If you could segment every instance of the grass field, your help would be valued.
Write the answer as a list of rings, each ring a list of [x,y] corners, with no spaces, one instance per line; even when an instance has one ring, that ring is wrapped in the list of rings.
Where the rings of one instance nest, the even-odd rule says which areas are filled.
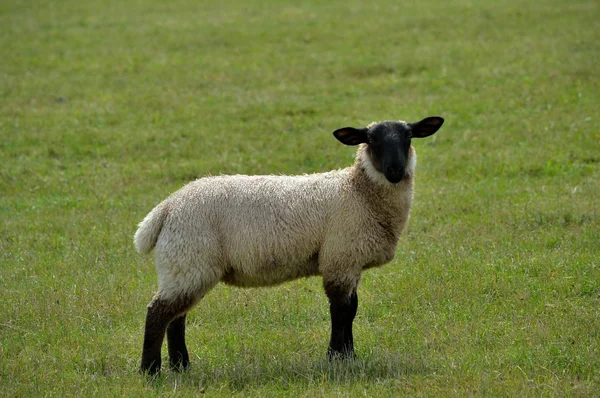
[[[0,390],[1,396],[182,396],[243,394],[249,396],[600,396],[600,39],[600,3],[582,0],[515,1],[286,1],[28,1],[6,0],[0,3]],[[146,307],[157,285],[152,259],[138,256],[131,241],[137,224],[155,204],[190,180],[207,174],[308,173],[348,166],[353,160],[353,149],[340,145],[330,133],[340,127],[388,119],[416,120],[431,114],[445,117],[445,126],[433,137],[414,143],[420,156],[412,220],[392,264],[366,273],[359,289],[359,311],[355,324],[356,362],[330,363],[325,359],[329,329],[329,309],[318,278],[293,282],[276,288],[248,290],[217,286],[188,317],[188,345],[193,358],[190,371],[183,375],[167,372],[150,382],[137,375]]]

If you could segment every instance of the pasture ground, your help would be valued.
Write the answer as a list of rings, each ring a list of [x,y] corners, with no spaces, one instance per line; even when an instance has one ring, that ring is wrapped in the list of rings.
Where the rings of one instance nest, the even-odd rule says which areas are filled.
[[[0,396],[182,396],[242,394],[248,396],[600,396],[600,75],[600,3],[586,0],[500,1],[290,1],[60,1],[30,2],[7,0],[0,4],[0,361]],[[340,127],[388,119],[416,120],[429,115],[442,115],[447,122],[436,136],[414,143],[420,156],[412,221],[392,264],[366,273],[359,289],[359,312],[354,325],[358,360],[333,364],[324,360],[329,330],[328,306],[318,277],[267,289],[215,288],[188,317],[188,342],[192,358],[191,371],[181,375],[167,371],[153,382],[137,375],[146,306],[157,286],[152,260],[136,255],[131,240],[137,224],[155,204],[190,180],[208,174],[312,173],[350,165],[354,150],[338,144],[330,132]]]

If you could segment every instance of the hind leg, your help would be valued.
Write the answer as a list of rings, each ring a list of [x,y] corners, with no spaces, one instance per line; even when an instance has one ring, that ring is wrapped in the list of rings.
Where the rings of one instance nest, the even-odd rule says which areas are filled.
[[[179,371],[186,370],[189,366],[189,356],[185,341],[185,330],[186,314],[184,314],[171,321],[167,328],[167,341],[169,357],[169,363],[172,370]]]
[[[148,307],[140,371],[152,374],[159,373],[161,364],[161,348],[166,333],[169,356],[169,362],[172,369],[179,370],[189,367],[189,356],[185,341],[185,329],[186,313],[219,282],[223,273],[221,263],[218,236],[209,233],[186,236],[177,235],[178,225],[170,226],[168,241],[157,241],[155,248],[155,261],[158,277],[158,292]]]
[[[174,341],[176,335],[182,335],[181,331],[181,327],[177,327],[182,321],[179,320],[184,313],[192,306],[193,300],[189,298],[182,298],[171,300],[164,299],[157,295],[148,306],[147,312],[140,372],[154,375],[160,371],[161,363],[161,348],[167,328],[171,322],[177,318],[176,323],[173,330],[178,332],[172,332]],[[185,342],[182,340],[179,346],[185,348]],[[183,316],[183,322],[185,321],[185,316]]]
[[[186,369],[189,365],[189,356],[185,341],[185,329],[186,313],[219,281],[222,274],[219,267],[203,267],[187,273],[174,273],[159,272],[159,291],[148,307],[140,372],[153,375],[160,371],[161,363],[161,348],[166,333],[169,355],[169,362],[172,369],[177,370]],[[176,295],[165,292],[181,292]],[[174,267],[170,269],[178,269]]]

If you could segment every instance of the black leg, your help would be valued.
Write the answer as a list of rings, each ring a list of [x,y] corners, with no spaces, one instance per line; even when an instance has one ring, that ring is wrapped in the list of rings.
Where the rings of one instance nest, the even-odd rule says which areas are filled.
[[[352,357],[354,352],[353,337],[352,327],[353,325],[353,321],[356,315],[358,306],[358,299],[356,290],[355,288],[350,297],[350,306],[346,324],[345,327],[345,333],[347,341],[348,346],[351,347]]]
[[[160,370],[161,366],[161,349],[167,327],[175,318],[186,311],[191,305],[192,301],[184,299],[171,300],[167,301],[160,298],[155,297],[148,307],[146,319],[142,357],[140,368],[140,373],[147,373],[151,375],[157,374]]]
[[[354,357],[354,351],[352,329],[352,324],[357,311],[358,301],[356,290],[348,292],[338,286],[329,283],[324,286],[330,303],[331,325],[331,338],[327,354],[329,359],[340,358],[350,358]]]
[[[169,360],[171,369],[178,371],[186,370],[189,366],[189,357],[185,342],[185,329],[186,315],[184,314],[172,321],[167,328],[167,337]]]
[[[148,307],[147,311],[144,338],[142,357],[140,368],[141,374],[146,372],[150,375],[154,375],[160,371],[161,363],[161,348],[167,325],[170,320],[165,314],[163,304],[159,301],[153,301]]]

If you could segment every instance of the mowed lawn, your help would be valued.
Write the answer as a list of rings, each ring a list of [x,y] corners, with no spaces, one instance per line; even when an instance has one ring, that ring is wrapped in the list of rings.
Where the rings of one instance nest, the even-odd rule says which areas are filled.
[[[229,396],[237,393],[249,396],[600,396],[600,2],[587,0],[499,1],[206,1],[4,1],[0,10],[0,396],[198,396]],[[138,256],[131,241],[138,222],[160,201],[187,182],[203,175],[313,173],[351,165],[355,149],[340,145],[330,133],[343,126],[361,127],[374,120],[399,119],[414,121],[430,115],[441,115],[447,121],[435,136],[414,142],[419,155],[413,216],[392,264],[366,272],[359,288],[359,309],[355,324],[356,361],[329,363],[325,356],[329,335],[329,309],[319,278],[297,281],[274,288],[246,290],[219,285],[187,316],[191,371],[179,375],[168,370],[154,381],[138,375],[146,307],[157,286],[152,258]]]

